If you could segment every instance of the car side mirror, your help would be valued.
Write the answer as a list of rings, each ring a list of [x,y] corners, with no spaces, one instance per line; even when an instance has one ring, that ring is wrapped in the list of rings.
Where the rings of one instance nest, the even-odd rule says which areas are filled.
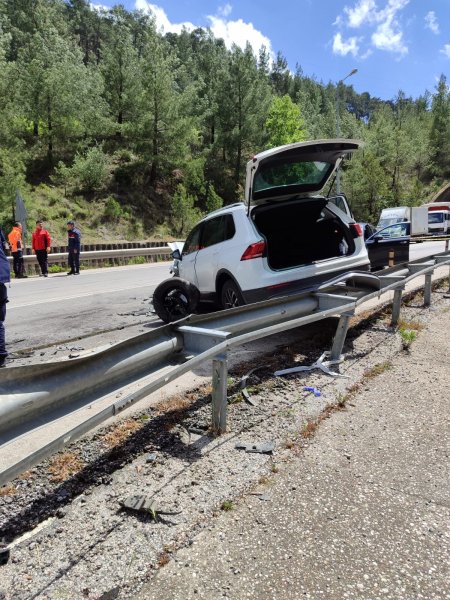
[[[182,260],[182,256],[179,249],[177,249],[173,251],[171,255],[173,259],[178,260]]]

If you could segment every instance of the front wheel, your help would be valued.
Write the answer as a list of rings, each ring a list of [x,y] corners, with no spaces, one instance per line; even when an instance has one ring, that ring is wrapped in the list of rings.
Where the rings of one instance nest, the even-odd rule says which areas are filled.
[[[241,292],[238,287],[233,281],[229,279],[223,285],[221,289],[221,305],[223,309],[227,309],[237,307],[246,304],[242,296]]]
[[[194,312],[199,300],[199,291],[192,283],[180,278],[174,277],[160,283],[156,288],[153,295],[153,306],[156,313],[164,323],[173,322],[183,318]]]

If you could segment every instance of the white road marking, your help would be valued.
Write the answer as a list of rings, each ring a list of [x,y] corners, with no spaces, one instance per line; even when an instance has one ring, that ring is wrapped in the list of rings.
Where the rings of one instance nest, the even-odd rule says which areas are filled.
[[[138,286],[134,285],[130,287],[124,287],[116,289],[108,289],[108,290],[92,292],[57,298],[48,298],[42,299],[27,303],[17,304],[13,304],[14,300],[10,300],[7,309],[9,311],[15,308],[20,308],[38,305],[43,304],[47,304],[53,302],[62,302],[68,300],[81,298],[85,297],[101,295],[105,294],[137,289],[151,287],[152,284],[148,283],[147,284]]]

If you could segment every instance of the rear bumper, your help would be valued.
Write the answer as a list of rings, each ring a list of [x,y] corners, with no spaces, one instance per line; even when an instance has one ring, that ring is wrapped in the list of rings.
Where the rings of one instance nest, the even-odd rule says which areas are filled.
[[[340,275],[352,270],[347,268],[333,272],[294,281],[281,285],[242,291],[243,298],[247,304],[287,295],[294,294],[300,292],[314,291],[319,285]],[[359,271],[370,272],[370,264],[356,267],[355,270]]]

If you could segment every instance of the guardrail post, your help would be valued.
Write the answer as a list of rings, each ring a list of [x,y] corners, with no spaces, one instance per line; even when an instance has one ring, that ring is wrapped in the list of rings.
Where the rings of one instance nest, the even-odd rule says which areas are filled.
[[[391,326],[397,326],[400,316],[402,298],[403,286],[394,290],[394,296],[392,310],[391,322]]]
[[[226,429],[227,411],[227,380],[228,374],[226,354],[214,357],[212,366],[213,370],[212,383],[212,427],[214,432],[219,435],[225,433]]]
[[[354,313],[343,313],[340,317],[329,358],[330,361],[339,361],[345,341],[347,333],[349,328],[351,315],[352,317]]]
[[[431,302],[432,280],[432,273],[426,273],[425,276],[424,297],[424,306],[426,307],[430,306]]]

